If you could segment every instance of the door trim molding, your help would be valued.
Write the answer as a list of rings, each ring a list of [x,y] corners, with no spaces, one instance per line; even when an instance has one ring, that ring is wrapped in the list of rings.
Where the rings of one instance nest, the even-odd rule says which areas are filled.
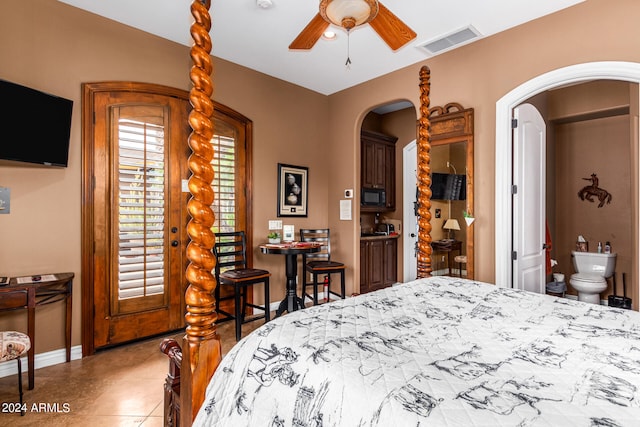
[[[509,92],[496,102],[495,187],[495,284],[500,287],[511,287],[512,218],[511,179],[512,168],[499,167],[498,165],[512,164],[512,139],[511,122],[512,110],[518,105],[538,93],[564,85],[600,79],[609,80],[619,80],[640,83],[640,63],[617,61],[601,61],[572,65],[545,73],[526,82]],[[635,242],[640,241],[640,221],[637,216],[637,206],[634,212]],[[634,171],[634,181],[632,188],[639,189],[640,185],[638,174]],[[636,278],[640,272],[640,263],[637,264]],[[634,252],[635,257],[638,251],[636,242]]]

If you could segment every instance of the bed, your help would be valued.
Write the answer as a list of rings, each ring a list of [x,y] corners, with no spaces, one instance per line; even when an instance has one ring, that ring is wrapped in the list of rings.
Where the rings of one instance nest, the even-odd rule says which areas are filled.
[[[204,404],[193,425],[202,426],[388,426],[392,425],[477,426],[636,426],[640,419],[640,316],[635,312],[582,303],[572,300],[508,289],[469,280],[440,276],[407,283],[352,298],[301,310],[269,322],[238,343],[223,359],[208,388]]]
[[[213,134],[211,119],[213,103],[209,0],[194,0],[190,8],[195,19],[191,32],[193,38],[190,100],[193,106],[189,119],[193,131],[188,141],[192,150],[188,231],[190,242],[187,249],[186,332],[181,343],[165,339],[160,348],[170,357],[170,370],[165,383],[165,425],[257,426],[482,425],[554,426],[561,425],[615,426],[636,425],[640,415],[640,314],[494,286],[470,280],[431,276],[431,265],[429,69],[423,66],[419,73],[420,100],[418,126],[418,280],[368,294],[294,312],[266,324],[239,342],[223,360],[216,325],[212,248],[213,200],[210,140]]]

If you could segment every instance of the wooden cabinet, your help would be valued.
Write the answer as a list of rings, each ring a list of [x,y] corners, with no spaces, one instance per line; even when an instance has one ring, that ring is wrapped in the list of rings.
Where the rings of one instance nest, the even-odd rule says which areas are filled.
[[[384,241],[384,257],[383,261],[384,287],[389,286],[397,282],[397,239],[388,239]]]
[[[362,211],[386,211],[395,210],[395,163],[396,159],[395,150],[395,144],[398,138],[371,131],[362,130],[361,133],[361,187],[366,188],[373,188],[384,189],[386,193],[386,206],[380,207],[362,206]]]
[[[360,293],[365,293],[390,286],[397,281],[397,238],[392,238],[378,239],[361,239],[360,244]]]

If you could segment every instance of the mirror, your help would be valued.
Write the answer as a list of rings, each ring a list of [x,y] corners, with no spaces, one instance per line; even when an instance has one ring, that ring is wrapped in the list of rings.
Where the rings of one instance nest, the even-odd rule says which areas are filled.
[[[473,279],[474,275],[473,236],[474,223],[473,196],[473,109],[464,109],[460,104],[452,103],[442,107],[434,107],[430,109],[431,133],[431,143],[430,160],[432,183],[431,213],[432,237],[432,275],[445,275],[460,276]]]

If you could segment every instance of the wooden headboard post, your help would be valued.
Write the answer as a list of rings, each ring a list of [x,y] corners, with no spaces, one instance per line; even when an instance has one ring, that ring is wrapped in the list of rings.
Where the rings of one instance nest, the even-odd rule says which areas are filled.
[[[186,273],[186,278],[189,284],[185,293],[186,313],[185,317],[187,325],[182,347],[180,402],[181,426],[190,426],[204,400],[205,389],[222,358],[220,338],[216,330],[217,314],[215,310],[215,300],[213,292],[217,284],[214,276],[215,260],[212,251],[215,239],[212,229],[215,217],[211,207],[215,197],[211,184],[215,174],[211,165],[213,157],[213,148],[210,142],[213,136],[213,103],[212,60],[210,55],[212,44],[209,34],[211,23],[209,12],[210,0],[194,0],[191,6],[191,12],[195,20],[191,27],[191,33],[194,43],[191,49],[192,66],[190,76],[193,85],[190,94],[190,101],[193,107],[188,119],[192,130],[188,140],[192,153],[188,162],[192,175],[189,180],[190,199],[187,208],[191,218],[187,226],[190,242],[186,250],[189,263]]]
[[[419,228],[418,232],[417,277],[422,278],[430,277],[432,269],[431,262],[431,256],[432,252],[431,243],[431,215],[430,211],[431,205],[431,179],[430,156],[431,145],[430,140],[430,122],[429,118],[430,114],[429,110],[430,102],[429,96],[430,90],[430,70],[426,65],[420,68],[420,115],[418,123],[417,155],[418,159],[417,171],[418,189],[418,224]]]

